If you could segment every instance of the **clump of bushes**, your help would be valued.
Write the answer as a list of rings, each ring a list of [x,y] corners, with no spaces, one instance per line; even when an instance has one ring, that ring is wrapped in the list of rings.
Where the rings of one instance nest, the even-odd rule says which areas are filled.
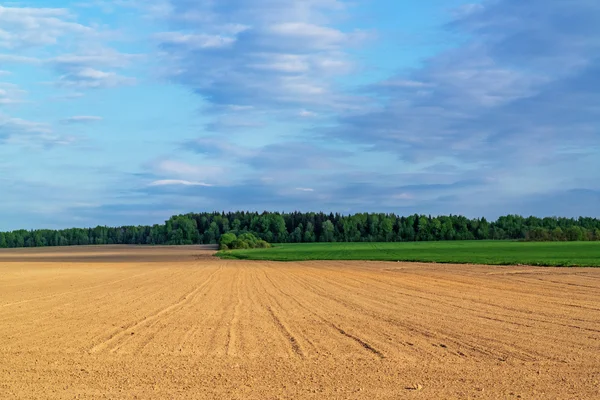
[[[250,249],[261,248],[269,248],[272,246],[267,242],[258,238],[254,235],[250,233],[244,233],[238,237],[232,233],[227,233],[222,235],[220,241],[220,250]]]

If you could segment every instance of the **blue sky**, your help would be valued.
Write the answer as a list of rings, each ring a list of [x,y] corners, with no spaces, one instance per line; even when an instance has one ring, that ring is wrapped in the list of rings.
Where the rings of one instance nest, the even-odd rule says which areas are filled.
[[[380,212],[443,214],[495,217],[506,214],[580,216],[600,216],[600,3],[596,0],[485,0],[481,1],[439,0],[416,1],[401,0],[32,0],[3,2],[0,9],[0,229],[160,223],[174,213],[218,210]]]

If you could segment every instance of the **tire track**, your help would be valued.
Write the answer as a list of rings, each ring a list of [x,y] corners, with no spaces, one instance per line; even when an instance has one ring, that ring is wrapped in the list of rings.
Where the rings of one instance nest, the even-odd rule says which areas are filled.
[[[160,323],[166,319],[171,318],[176,314],[180,314],[185,310],[186,306],[191,306],[196,298],[201,295],[205,291],[202,291],[197,293],[180,307],[169,315],[164,318],[156,318],[144,329],[150,333],[145,333],[142,341],[132,353],[137,354],[142,353],[154,340],[157,334],[160,333],[161,329],[153,329]],[[130,341],[134,340],[134,336],[127,336],[121,343],[111,350],[111,352],[116,352],[127,345]],[[204,282],[203,289],[209,289],[214,285],[215,281],[211,279]],[[195,327],[198,327],[197,321],[195,321]]]
[[[0,305],[0,308],[8,307],[10,306],[24,304],[32,302],[39,300],[44,300],[59,297],[70,294],[75,294],[84,293],[90,290],[102,287],[108,286],[135,278],[140,276],[144,276],[150,274],[150,272],[146,272],[117,280],[105,283],[84,288],[76,290],[68,291],[54,294],[46,296],[41,296],[36,298],[24,300],[16,302]]]
[[[597,320],[591,320],[578,318],[569,313],[569,315],[563,314],[549,313],[545,310],[556,310],[556,302],[544,301],[542,303],[552,304],[552,307],[538,307],[534,310],[523,307],[510,306],[498,302],[513,304],[522,304],[522,296],[514,292],[515,299],[507,298],[500,293],[496,294],[492,293],[487,296],[496,300],[495,302],[485,301],[478,295],[476,299],[467,297],[469,302],[475,304],[477,308],[484,305],[484,309],[461,306],[465,299],[464,295],[458,296],[450,294],[456,292],[456,287],[444,285],[436,285],[437,294],[431,293],[427,290],[423,290],[424,285],[420,285],[421,290],[416,293],[405,294],[412,298],[421,299],[429,303],[432,301],[460,311],[465,310],[470,312],[472,316],[484,320],[491,320],[499,322],[504,325],[526,328],[525,332],[535,335],[537,339],[547,340],[549,343],[553,343],[554,336],[547,333],[547,328],[538,324],[544,324],[558,326],[569,329],[581,329],[596,333],[595,329],[568,323],[574,321],[597,325]],[[539,358],[556,359],[552,356],[548,356],[548,352],[533,352],[520,348],[520,354],[527,354],[527,360]],[[378,277],[366,277],[362,280],[357,280],[357,282],[373,281],[383,284],[391,289],[396,285],[387,281],[382,283]],[[569,335],[567,340],[574,350],[580,346],[580,342],[571,340]],[[510,332],[521,334],[523,329],[511,329]],[[454,301],[446,301],[440,298],[442,292],[445,297]],[[478,338],[479,341],[491,340],[489,338]],[[382,288],[381,292],[386,293],[390,291]],[[525,321],[515,323],[514,319]],[[542,316],[547,318],[541,319],[535,316]],[[534,304],[540,304],[539,298]],[[366,292],[363,296],[370,297]],[[499,342],[505,345],[509,342]],[[489,284],[484,285],[488,289]],[[503,317],[503,319],[493,317]],[[433,282],[438,283],[437,279]],[[417,294],[422,292],[424,295]],[[513,343],[511,347],[515,348]]]
[[[418,335],[428,341],[427,346],[432,345],[436,348],[440,342],[453,343],[459,349],[467,348],[471,351],[475,353],[486,357],[495,359],[503,356],[504,352],[498,349],[505,347],[505,343],[496,340],[485,338],[478,338],[485,342],[494,342],[496,351],[492,351],[482,346],[478,342],[468,339],[461,334],[452,335],[439,331],[428,329],[414,322],[419,319],[417,315],[411,316],[412,323],[392,317],[395,310],[385,303],[378,300],[375,309],[383,308],[390,311],[387,313],[381,313],[365,307],[354,302],[335,296],[329,291],[316,287],[305,282],[298,277],[294,275],[297,284],[321,297],[334,302],[359,315],[367,315],[376,320],[382,321],[394,326],[403,328],[412,335]],[[413,342],[420,341],[413,336],[411,336],[410,342],[406,342],[411,348],[417,351],[426,353],[428,358],[439,358],[439,354],[427,350],[427,347],[422,346],[417,349]],[[525,352],[520,352],[524,354],[518,357],[525,357],[524,360],[533,360],[536,358]],[[454,354],[458,356],[465,357],[464,353],[459,350]],[[368,299],[360,296],[363,303]],[[380,334],[387,335],[382,330]],[[327,283],[332,284],[332,280]],[[443,349],[448,347],[441,346]]]
[[[245,350],[247,356],[260,356],[268,351],[273,351],[281,347],[292,358],[304,357],[304,349],[281,313],[284,309],[278,301],[267,291],[263,280],[258,276],[264,273],[262,266],[258,268],[248,267],[248,283],[245,285],[247,290],[247,296],[250,302],[246,323],[246,332],[256,328],[260,324],[262,328],[262,333],[274,332],[263,339],[257,339],[261,335],[254,334],[248,336],[248,342],[250,346]],[[280,339],[275,343],[276,339]]]
[[[524,361],[534,361],[540,358],[547,358],[547,355],[533,353],[528,349],[516,347],[514,344],[509,345],[508,343],[493,338],[476,336],[476,340],[470,340],[468,335],[438,331],[433,331],[430,329],[426,329],[414,322],[408,323],[402,320],[392,317],[394,309],[389,307],[384,301],[370,299],[366,296],[361,296],[362,303],[370,303],[374,304],[374,309],[369,308],[333,294],[332,291],[328,291],[320,287],[308,283],[296,275],[296,282],[317,295],[335,302],[348,309],[360,315],[368,315],[377,320],[383,321],[392,325],[404,328],[410,332],[416,333],[430,340],[431,344],[435,346],[440,342],[453,343],[460,349],[465,347],[474,352],[492,358],[506,358],[506,347],[510,346],[509,353],[512,357]],[[480,343],[488,343],[493,350],[493,352],[484,347]],[[374,310],[380,309],[389,310],[388,313],[382,313]],[[464,356],[461,351],[457,351],[455,355]],[[328,280],[328,285],[334,285],[338,284]],[[418,320],[417,315],[411,319]],[[440,319],[444,315],[440,314]]]
[[[217,356],[219,357],[226,356],[227,346],[229,339],[229,327],[227,321],[231,321],[233,317],[227,318],[229,314],[233,315],[235,312],[235,306],[233,302],[229,301],[229,297],[235,290],[235,279],[226,279],[228,285],[222,284],[222,287],[219,307],[215,304],[209,313],[211,318],[212,324],[209,328],[211,332],[208,336],[209,338],[203,352],[207,356]],[[226,263],[224,269],[225,273],[231,271],[230,263]]]
[[[288,293],[284,292],[282,289],[275,285],[273,281],[266,275],[267,277],[274,286],[278,288],[279,291],[287,297],[293,300],[296,304],[316,317],[328,326],[338,333],[360,345],[360,347],[366,350],[371,354],[376,356],[381,359],[385,358],[385,355],[379,350],[374,347],[365,340],[355,335],[349,333],[337,325],[332,321],[324,317],[318,313],[304,305],[293,296]]]
[[[278,315],[279,313],[274,310],[271,304],[265,306],[276,326],[282,335],[289,344],[292,351],[292,354],[301,358],[306,358],[306,353],[299,341],[293,333],[288,324],[284,323],[280,316]],[[270,302],[275,304],[280,311],[285,309],[275,296],[268,292],[262,281],[257,277],[255,277],[255,285],[257,289],[260,288],[263,295],[270,300]],[[304,336],[301,338],[314,348],[314,346],[308,337]],[[267,277],[265,269],[263,268],[260,270],[267,280],[273,285],[272,281]]]
[[[67,309],[63,308],[64,303],[59,304],[49,303],[40,304],[39,307],[44,307],[43,313],[29,307],[25,309],[18,308],[10,309],[12,314],[24,319],[24,323],[17,325],[12,329],[21,328],[13,331],[15,339],[12,343],[17,346],[21,343],[44,340],[44,338],[52,337],[54,342],[60,343],[64,327],[57,323],[57,318],[76,318],[90,323],[76,325],[71,332],[73,338],[69,342],[69,349],[80,351],[88,351],[90,344],[106,337],[107,333],[114,334],[120,328],[103,326],[97,323],[100,316],[104,326],[123,315],[114,307],[115,295],[126,293],[122,289],[127,288],[126,303],[119,305],[126,308],[137,305],[139,300],[147,302],[160,295],[160,291],[151,291],[149,284],[156,279],[156,273],[164,272],[167,268],[156,268],[149,277],[127,283],[125,287],[120,285],[106,290],[98,290],[94,291],[85,289],[85,295],[94,301],[81,301],[81,297],[63,297],[63,301],[70,299],[74,305]],[[107,282],[93,287],[106,287]],[[133,275],[127,278],[148,274],[148,273]],[[128,294],[141,295],[133,298]],[[31,316],[37,316],[44,315],[40,319]],[[174,274],[174,279],[178,279],[178,274]],[[143,296],[150,296],[144,300]]]
[[[284,338],[285,338],[292,344],[296,344],[291,346],[292,352],[304,358],[307,358],[307,352],[304,346],[300,342],[305,342],[314,352],[318,352],[316,347],[308,335],[302,333],[302,329],[293,329],[288,326],[291,324],[285,324],[281,318],[275,316],[274,320],[276,324],[280,322],[283,329],[282,333]],[[276,296],[269,292],[263,281],[257,276],[255,276],[255,285],[258,291],[259,287],[262,293],[272,301],[276,305],[278,309],[284,311],[289,316],[291,313],[293,318],[294,313],[289,310],[278,300]],[[272,287],[278,292],[280,291],[276,288],[272,280],[268,276],[265,268],[261,268],[260,271],[265,280],[269,282]],[[273,312],[271,305],[265,306]],[[258,306],[264,306],[261,302]],[[295,330],[298,334],[294,334]]]
[[[236,344],[238,340],[238,334],[237,330],[240,319],[240,308],[242,304],[241,295],[241,275],[242,273],[240,269],[237,274],[236,281],[235,290],[237,298],[237,302],[235,306],[233,316],[229,324],[228,335],[228,339],[226,347],[226,355],[230,357],[237,355]]]
[[[8,303],[80,290],[84,292],[0,309],[0,398],[44,398],[105,397],[265,399],[283,398],[316,399],[459,398],[598,398],[600,335],[580,328],[600,330],[597,292],[588,288],[600,282],[595,278],[563,276],[563,269],[545,279],[581,285],[536,281],[534,277],[486,275],[496,267],[470,266],[433,266],[355,262],[276,263],[207,259],[201,262],[191,259],[162,264],[106,264],[99,269],[82,262],[57,278],[53,270],[24,265],[21,279],[31,285],[0,292],[0,301]],[[0,285],[12,268],[0,265]],[[401,274],[384,271],[389,266],[406,268]],[[110,287],[87,288],[129,278]],[[86,353],[94,344],[101,347],[92,355]],[[136,325],[134,336],[123,329]],[[147,272],[151,274],[131,279],[134,275]],[[588,272],[600,277],[599,269]]]
[[[269,312],[280,332],[287,340],[290,344],[293,351],[296,355],[302,358],[306,358],[305,357],[304,353],[297,340],[287,327],[283,324],[281,320],[276,314],[270,306],[267,306],[267,309]]]
[[[347,332],[338,326],[331,322],[328,323],[341,334],[355,341],[361,345],[363,347],[369,351],[375,354],[381,358],[385,358],[384,354],[380,351],[376,349],[367,342],[360,338]]]
[[[500,317],[509,318],[504,320],[498,319],[494,320],[522,327],[537,328],[527,323],[528,322],[535,322],[560,326],[568,328],[574,328],[587,330],[587,327],[574,326],[557,321],[557,319],[566,319],[569,321],[576,321],[589,323],[593,323],[596,321],[576,319],[571,316],[565,317],[538,311],[535,312],[531,311],[528,312],[522,308],[512,307],[500,304],[484,301],[478,298],[478,301],[469,300],[476,305],[483,305],[489,308],[516,313],[515,315],[511,315],[503,313],[495,312],[493,314]],[[425,301],[422,305],[429,303],[433,300],[437,303],[459,310],[469,310],[475,316],[482,319],[490,320],[489,316],[481,314],[481,310],[469,307],[459,305],[464,299],[463,297],[450,295],[444,292],[444,297],[455,301],[447,301],[440,299],[440,294],[426,296],[412,293],[402,293],[413,299],[419,299]],[[343,285],[342,283],[329,281],[329,283],[343,288],[356,290],[356,288]],[[367,279],[360,280],[352,278],[347,278],[359,282],[364,283]],[[526,322],[519,322],[512,321],[509,319],[520,319]],[[537,318],[533,315],[548,317],[545,319]],[[421,289],[420,293],[429,294]],[[597,332],[597,330],[591,329],[590,332]],[[377,279],[371,279],[381,284]],[[387,283],[391,288],[395,286]],[[524,317],[519,314],[526,314]],[[369,293],[364,295],[369,297]]]
[[[141,303],[150,302],[155,298],[159,298],[165,295],[168,291],[168,287],[164,286],[157,290],[153,290],[148,287],[141,286],[136,289],[142,288],[141,292],[133,297],[126,300],[121,306],[124,309],[132,308]],[[115,311],[112,304],[114,301],[114,293],[107,292],[102,295],[102,308],[97,304],[91,304],[89,308],[94,310],[83,314],[85,315],[94,313],[98,314],[102,314],[107,321],[117,317],[119,315],[109,316],[109,311]],[[161,277],[160,280],[167,279],[177,281],[182,278],[184,271],[172,272],[168,277]],[[104,341],[106,336],[106,331],[97,334],[90,340],[91,342]],[[126,329],[128,324],[126,323],[120,327],[115,326],[115,328],[111,330],[109,337],[117,333],[122,329]]]
[[[119,341],[123,339],[127,340],[127,333],[157,319],[166,314],[178,309],[183,305],[193,300],[202,289],[212,280],[216,273],[220,271],[220,268],[210,274],[206,281],[192,290],[182,296],[179,301],[152,314],[136,322],[130,324],[121,329],[102,342],[93,346],[89,351],[91,353],[97,353],[107,349],[111,352],[113,352],[120,347]]]

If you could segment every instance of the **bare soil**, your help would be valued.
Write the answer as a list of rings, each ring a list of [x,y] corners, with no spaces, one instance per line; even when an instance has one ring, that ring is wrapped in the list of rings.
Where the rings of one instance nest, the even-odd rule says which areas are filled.
[[[504,267],[367,262],[317,262],[289,263],[225,261],[214,258],[211,251],[195,247],[171,248],[86,247],[82,248],[0,251],[0,398],[5,399],[507,399],[600,399],[600,269]]]

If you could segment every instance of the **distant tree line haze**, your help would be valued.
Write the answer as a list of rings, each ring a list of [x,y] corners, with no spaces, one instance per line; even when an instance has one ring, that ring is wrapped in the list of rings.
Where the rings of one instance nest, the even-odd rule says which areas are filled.
[[[577,219],[524,217],[513,215],[504,216],[491,223],[484,218],[471,219],[461,216],[441,216],[435,217],[422,215],[400,216],[389,214],[365,213],[350,215],[315,213],[281,213],[231,212],[227,213],[196,213],[174,216],[164,223],[151,226],[136,226],[81,228],[58,230],[19,230],[11,232],[0,232],[0,248],[85,245],[121,244],[172,245],[207,244],[219,244],[222,235],[229,233],[239,236],[248,232],[269,243],[336,242],[389,242],[467,240],[518,240],[541,241],[600,241],[600,219],[581,217]]]

